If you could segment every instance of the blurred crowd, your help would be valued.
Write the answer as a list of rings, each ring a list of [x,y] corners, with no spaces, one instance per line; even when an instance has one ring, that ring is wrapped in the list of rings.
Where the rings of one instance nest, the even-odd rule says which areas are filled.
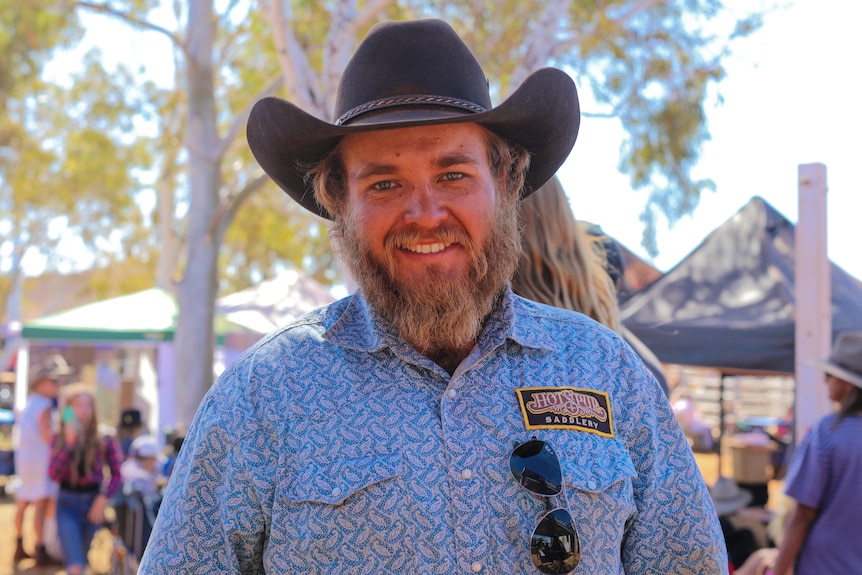
[[[140,409],[124,409],[115,425],[107,425],[99,419],[94,391],[90,385],[75,381],[75,374],[62,355],[53,354],[32,369],[26,405],[16,419],[12,431],[13,465],[16,504],[14,564],[30,560],[36,567],[63,566],[69,575],[86,572],[89,547],[96,532],[107,527],[117,531],[117,509],[128,509],[128,502],[133,499],[155,511],[183,439],[182,432],[171,432],[163,439],[151,433],[144,423]],[[33,541],[25,541],[25,534],[33,532]],[[31,529],[24,529],[27,518],[32,522]]]

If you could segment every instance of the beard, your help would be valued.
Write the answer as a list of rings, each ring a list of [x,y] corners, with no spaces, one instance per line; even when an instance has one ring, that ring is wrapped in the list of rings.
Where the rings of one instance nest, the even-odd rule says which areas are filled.
[[[384,241],[383,259],[376,257],[368,244],[367,239],[355,225],[355,218],[348,213],[346,218],[336,220],[331,233],[337,250],[369,303],[383,319],[389,323],[399,335],[423,354],[438,353],[461,348],[475,342],[483,329],[486,319],[494,309],[502,292],[517,268],[521,247],[517,216],[517,198],[501,199],[499,194],[491,228],[482,246],[477,246],[460,226],[444,226],[428,232],[409,230],[387,235]],[[466,273],[453,276],[436,265],[429,265],[422,281],[407,283],[399,277],[394,255],[398,245],[409,245],[419,239],[458,243],[469,255],[470,264]]]

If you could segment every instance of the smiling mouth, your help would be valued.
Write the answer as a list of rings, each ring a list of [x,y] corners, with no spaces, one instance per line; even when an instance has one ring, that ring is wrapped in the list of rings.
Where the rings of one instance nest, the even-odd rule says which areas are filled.
[[[414,245],[400,244],[396,247],[413,253],[424,254],[437,253],[442,251],[454,244],[455,243],[438,243],[431,244],[420,244]]]

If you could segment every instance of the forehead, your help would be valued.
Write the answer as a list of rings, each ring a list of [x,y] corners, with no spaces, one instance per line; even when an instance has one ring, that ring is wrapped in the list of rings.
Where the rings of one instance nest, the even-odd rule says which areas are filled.
[[[68,399],[69,404],[76,405],[92,405],[92,398],[89,394],[85,393],[79,393],[72,396]]]
[[[486,130],[477,124],[465,123],[420,126],[363,132],[345,136],[339,144],[339,148],[346,163],[359,162],[370,160],[378,161],[384,159],[388,160],[419,155],[435,156],[441,154],[460,154],[478,159],[487,157],[488,139]]]

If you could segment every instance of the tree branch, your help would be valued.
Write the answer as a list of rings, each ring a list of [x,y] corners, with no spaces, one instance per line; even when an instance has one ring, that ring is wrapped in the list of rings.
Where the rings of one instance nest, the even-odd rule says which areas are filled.
[[[556,2],[547,2],[542,13],[528,32],[524,39],[523,44],[528,47],[523,59],[512,75],[510,82],[510,87],[517,87],[532,73],[547,64],[554,50],[555,39],[559,26],[560,14],[565,13],[568,5],[568,0],[556,0]]]
[[[362,28],[366,27],[371,22],[377,19],[377,17],[385,8],[393,3],[393,0],[373,0],[347,23],[347,29],[351,35],[356,36]]]
[[[283,82],[283,76],[279,75],[276,79],[249,101],[246,107],[234,119],[226,135],[220,141],[217,151],[217,157],[222,158],[232,143],[246,125],[250,111],[256,101],[264,97],[274,94]]]
[[[288,93],[303,110],[322,118],[326,111],[320,109],[324,106],[319,106],[315,94],[314,85],[315,77],[308,60],[307,56],[300,46],[290,26],[290,20],[285,13],[283,3],[279,0],[273,0],[267,4],[279,64],[284,74],[284,83]]]
[[[210,237],[217,236],[221,238],[236,214],[239,208],[246,199],[265,185],[269,180],[268,175],[262,174],[253,180],[247,183],[240,191],[233,195],[225,198],[219,205],[210,222],[207,235]]]
[[[175,33],[165,28],[148,21],[140,19],[132,15],[121,12],[105,4],[94,3],[83,0],[76,0],[75,5],[93,12],[107,14],[115,17],[126,22],[136,28],[158,32],[168,37],[174,45],[185,50],[184,44]]]
[[[639,0],[625,13],[614,20],[621,25],[625,25],[630,20],[642,12],[647,10],[656,5],[664,3],[668,0]]]

